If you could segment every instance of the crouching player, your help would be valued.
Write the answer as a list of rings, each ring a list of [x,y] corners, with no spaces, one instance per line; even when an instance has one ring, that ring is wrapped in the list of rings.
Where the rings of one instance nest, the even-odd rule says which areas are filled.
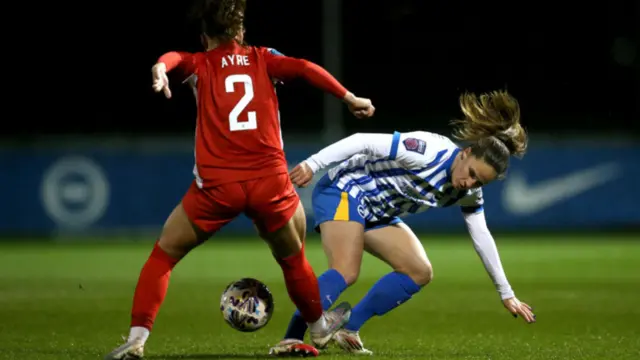
[[[322,68],[307,61],[274,54],[269,49],[243,45],[242,35],[245,0],[203,0],[198,3],[203,35],[208,51],[194,54],[171,52],[162,56],[152,70],[153,89],[170,97],[167,72],[175,69],[185,78],[196,74],[197,115],[194,180],[182,200],[169,216],[161,234],[140,274],[133,300],[130,334],[125,344],[112,351],[105,359],[136,359],[142,357],[144,347],[166,294],[171,273],[176,264],[189,252],[243,212],[251,218],[282,269],[288,293],[310,330],[312,341],[316,346],[324,346],[349,318],[351,307],[344,302],[330,312],[323,311],[316,277],[304,254],[306,222],[303,208],[290,180],[281,141],[277,99],[271,79],[303,78],[313,85],[345,101],[351,111],[359,117],[373,116],[374,109],[369,100],[356,97]]]
[[[488,229],[483,212],[482,186],[505,176],[511,155],[523,156],[526,149],[526,134],[520,123],[520,108],[515,98],[503,91],[480,95],[465,94],[459,99],[464,118],[456,122],[455,138],[469,142],[469,146],[461,149],[447,137],[423,131],[388,134],[356,134],[327,147],[294,168],[290,175],[294,184],[304,187],[310,183],[315,172],[338,162],[315,186],[312,199],[315,218],[330,268],[318,278],[323,306],[327,309],[358,276],[364,250],[390,265],[394,270],[380,279],[353,309],[350,320],[334,337],[334,341],[346,351],[359,354],[372,354],[364,346],[358,332],[371,317],[385,314],[408,300],[432,279],[432,267],[421,243],[412,231],[400,218],[430,209],[456,205],[460,207],[474,246],[495,286],[505,308],[515,316],[520,316],[528,323],[536,322],[531,307],[517,299],[505,275],[495,243]],[[309,346],[302,343],[307,326],[300,313],[296,312],[282,341],[270,350],[273,355],[292,356]]]

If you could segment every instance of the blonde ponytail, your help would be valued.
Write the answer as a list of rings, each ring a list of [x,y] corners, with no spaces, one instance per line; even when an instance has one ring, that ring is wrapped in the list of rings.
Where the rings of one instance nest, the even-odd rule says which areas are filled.
[[[525,154],[527,147],[527,133],[520,123],[520,107],[518,101],[506,91],[494,91],[478,96],[472,93],[465,93],[460,96],[459,103],[464,116],[464,120],[453,120],[451,124],[455,126],[453,136],[457,139],[464,141],[475,142],[491,137],[495,137],[503,143],[511,155],[521,157]]]

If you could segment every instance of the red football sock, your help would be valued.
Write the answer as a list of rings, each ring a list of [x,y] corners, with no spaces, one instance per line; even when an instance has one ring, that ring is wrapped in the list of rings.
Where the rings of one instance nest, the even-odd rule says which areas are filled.
[[[317,279],[311,266],[308,262],[304,254],[304,245],[300,252],[296,254],[283,259],[279,259],[278,262],[282,268],[288,293],[292,301],[299,310],[304,320],[308,323],[312,323],[320,319],[323,312],[318,285]]]
[[[169,279],[173,268],[179,260],[171,257],[164,251],[156,243],[151,253],[140,274],[138,282],[135,291],[133,302],[131,326],[140,326],[151,330],[155,319],[161,305],[165,297],[169,283]]]

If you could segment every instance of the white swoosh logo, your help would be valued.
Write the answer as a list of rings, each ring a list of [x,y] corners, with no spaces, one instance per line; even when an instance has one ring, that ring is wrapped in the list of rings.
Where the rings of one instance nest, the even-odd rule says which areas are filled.
[[[504,184],[503,197],[503,204],[509,212],[519,215],[531,215],[584,192],[613,180],[621,175],[623,167],[616,163],[607,163],[588,169],[582,170],[538,183],[534,185],[529,185],[523,173],[510,174]]]

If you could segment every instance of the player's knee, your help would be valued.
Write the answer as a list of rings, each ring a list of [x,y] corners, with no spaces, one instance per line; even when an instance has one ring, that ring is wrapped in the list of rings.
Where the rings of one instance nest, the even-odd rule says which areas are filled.
[[[332,266],[332,268],[339,272],[343,277],[347,286],[353,285],[357,280],[359,276],[360,271],[360,267],[346,266]]]
[[[180,259],[184,257],[195,245],[190,245],[185,241],[181,241],[181,239],[173,237],[161,236],[158,242],[158,246],[167,254],[171,257],[176,259]]]
[[[432,265],[428,262],[421,262],[412,265],[404,271],[416,284],[420,286],[424,286],[428,284],[432,281],[433,277],[433,272]]]

